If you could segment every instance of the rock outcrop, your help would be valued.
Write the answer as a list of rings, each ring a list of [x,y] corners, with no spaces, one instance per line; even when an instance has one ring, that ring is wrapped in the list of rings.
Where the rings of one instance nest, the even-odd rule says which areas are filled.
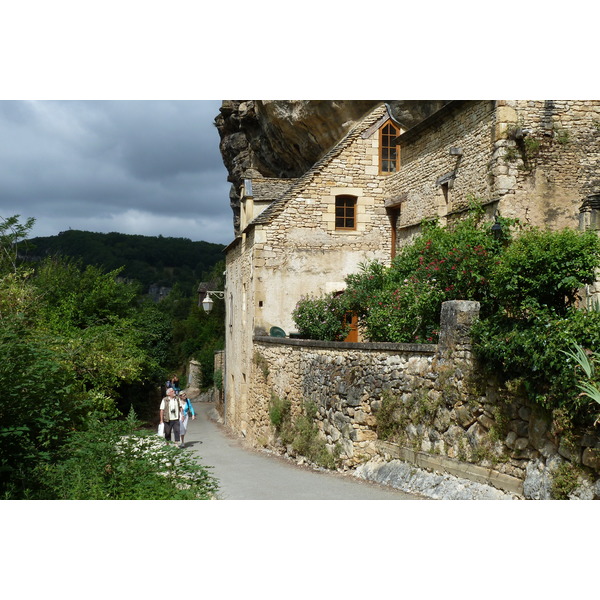
[[[221,139],[220,148],[224,163],[229,173],[228,179],[232,184],[230,195],[235,231],[239,226],[239,191],[245,171],[251,167],[266,177],[287,178],[299,177],[348,132],[355,123],[377,104],[385,102],[389,105],[393,115],[406,128],[410,128],[440,108],[447,101],[408,101],[352,100],[332,101],[328,100],[288,101],[231,100],[223,102],[215,122]]]

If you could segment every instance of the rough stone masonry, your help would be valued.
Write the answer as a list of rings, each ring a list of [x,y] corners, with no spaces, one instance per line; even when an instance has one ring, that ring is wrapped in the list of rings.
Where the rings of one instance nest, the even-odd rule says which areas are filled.
[[[600,496],[600,440],[592,431],[580,436],[575,445],[557,437],[552,431],[549,415],[528,403],[513,391],[498,387],[497,382],[484,378],[472,354],[469,327],[480,311],[478,302],[452,301],[443,304],[440,344],[342,343],[263,337],[254,339],[255,357],[249,416],[244,433],[254,444],[282,450],[269,419],[269,400],[272,394],[291,402],[293,415],[301,414],[305,400],[312,400],[318,407],[316,423],[330,450],[340,450],[342,469],[355,471],[358,476],[434,497],[457,498],[549,498],[552,473],[562,463],[568,462],[586,467],[589,476],[582,480],[575,496],[588,499]],[[392,440],[380,440],[377,426],[384,402],[393,403],[397,432]]]

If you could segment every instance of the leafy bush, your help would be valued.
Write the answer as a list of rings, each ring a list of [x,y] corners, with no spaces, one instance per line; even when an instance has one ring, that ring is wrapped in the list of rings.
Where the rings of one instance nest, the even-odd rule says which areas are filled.
[[[455,299],[481,301],[483,315],[492,312],[493,300],[490,290],[490,279],[494,265],[510,238],[509,232],[512,221],[500,218],[503,234],[499,240],[491,234],[490,224],[483,221],[483,209],[474,206],[467,217],[446,227],[441,227],[435,220],[422,223],[422,232],[412,243],[401,250],[389,268],[375,262],[361,266],[361,272],[346,277],[347,288],[343,296],[345,304],[360,315],[359,324],[367,340],[374,341],[410,342],[436,342],[439,331],[439,321],[442,302]]]
[[[55,353],[52,344],[42,335],[31,329],[17,315],[0,321],[0,345],[3,351],[3,359],[0,363],[0,384],[2,388],[2,402],[0,406],[0,490],[10,487],[17,493],[29,487],[30,471],[37,463],[51,460],[73,428],[81,426],[90,412],[99,408],[95,398],[85,392],[77,382],[71,366]]]
[[[575,361],[564,356],[563,351],[577,342],[590,349],[600,348],[600,312],[579,309],[576,305],[578,289],[595,280],[595,270],[600,263],[600,242],[595,233],[580,233],[568,230],[554,232],[531,229],[526,232],[509,246],[496,265],[492,274],[491,288],[499,307],[497,312],[475,324],[472,330],[475,352],[487,369],[501,375],[506,380],[520,379],[529,398],[549,410],[564,408],[576,424],[589,424],[593,416],[589,400],[578,392]]]
[[[141,434],[137,432],[138,423],[132,411],[126,421],[95,421],[88,430],[74,433],[63,449],[62,460],[54,464],[39,466],[36,473],[43,486],[42,496],[50,499],[79,500],[105,500],[212,499],[218,490],[218,484],[207,468],[198,464],[192,455],[173,446],[167,446],[162,439],[153,434]]]
[[[596,277],[596,270],[600,265],[600,239],[595,232],[582,233],[567,229],[558,232],[530,229],[525,231],[507,247],[501,259],[494,267],[491,290],[498,304],[514,318],[527,317],[528,312],[544,307],[562,315],[576,302],[580,288],[595,281]]]
[[[475,351],[482,365],[491,372],[501,375],[506,380],[520,379],[529,398],[548,410],[565,407],[576,421],[587,423],[592,416],[590,402],[579,394],[575,369],[575,361],[564,356],[563,349],[572,347],[576,339],[588,348],[600,348],[600,313],[570,307],[563,317],[547,309],[536,311],[526,320],[514,320],[502,313],[476,323],[472,329]]]
[[[292,314],[295,323],[302,338],[318,340],[324,340],[341,341],[346,337],[350,328],[344,321],[347,309],[343,296],[337,296],[332,294],[321,297],[305,297],[298,302]]]
[[[415,276],[411,276],[400,285],[391,289],[385,289],[377,291],[371,296],[368,308],[360,323],[368,340],[376,342],[395,342],[399,343],[420,342],[432,342],[436,339],[439,332],[439,315],[443,294],[433,282],[420,280]]]

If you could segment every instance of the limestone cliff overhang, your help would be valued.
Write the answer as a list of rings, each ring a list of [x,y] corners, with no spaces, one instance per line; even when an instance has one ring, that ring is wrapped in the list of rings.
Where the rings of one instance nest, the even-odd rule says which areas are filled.
[[[420,136],[427,131],[443,124],[447,119],[461,110],[467,105],[472,104],[479,101],[473,100],[454,100],[447,103],[441,108],[428,117],[393,140],[397,144],[401,145],[411,141]],[[488,101],[492,104],[495,104],[495,101]]]
[[[317,173],[325,167],[360,136],[372,128],[375,124],[384,122],[388,119],[394,120],[387,105],[381,104],[371,111],[332,148],[289,188],[285,193],[275,200],[259,215],[247,225],[246,230],[257,225],[265,225],[270,223],[284,211],[289,202],[301,194],[303,190]]]

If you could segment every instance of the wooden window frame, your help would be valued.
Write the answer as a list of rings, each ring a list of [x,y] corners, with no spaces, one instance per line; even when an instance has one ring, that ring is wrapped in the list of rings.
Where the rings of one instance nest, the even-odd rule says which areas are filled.
[[[395,125],[391,120],[387,120],[379,129],[379,175],[390,175],[398,172],[400,165],[400,152],[398,144],[393,145],[387,145],[387,140],[392,140],[400,135],[402,131],[400,127]],[[390,150],[395,152],[395,170],[383,170],[384,160],[390,161],[390,158],[383,159],[384,149]],[[388,133],[384,131],[389,127],[393,128],[393,133]]]
[[[357,197],[352,195],[337,195],[335,198],[335,231],[356,231],[357,227]],[[338,219],[342,219],[344,223],[343,225],[338,225]],[[351,218],[352,222],[352,226],[347,225]],[[339,215],[340,210],[343,211],[343,215]]]

